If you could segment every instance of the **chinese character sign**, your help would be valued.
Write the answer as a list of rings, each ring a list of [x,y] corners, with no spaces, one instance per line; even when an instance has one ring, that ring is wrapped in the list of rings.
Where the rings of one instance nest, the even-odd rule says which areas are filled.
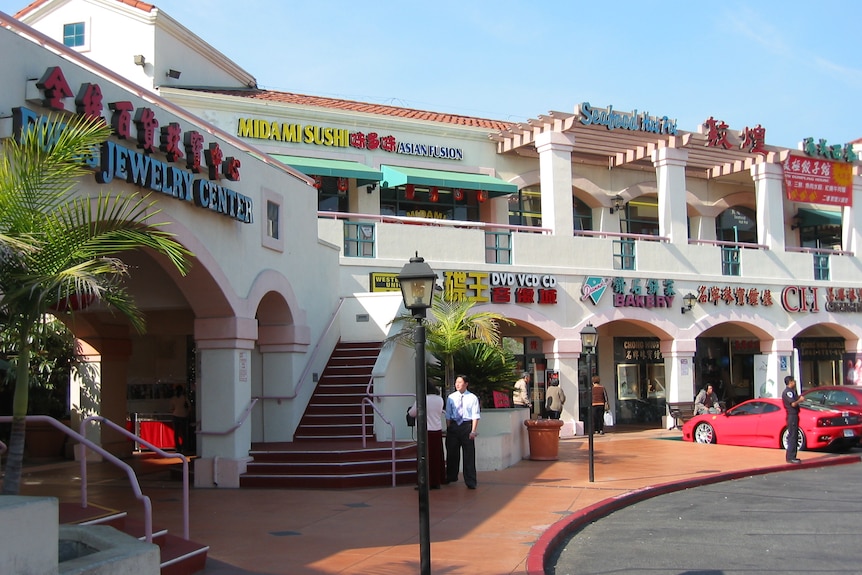
[[[785,189],[788,199],[792,201],[845,206],[852,206],[852,192],[853,168],[852,164],[791,155],[783,163]]]

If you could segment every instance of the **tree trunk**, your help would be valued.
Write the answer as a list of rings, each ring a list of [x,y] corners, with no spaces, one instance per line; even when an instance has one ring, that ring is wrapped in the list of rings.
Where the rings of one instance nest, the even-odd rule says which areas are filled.
[[[26,422],[25,418],[14,417],[11,428],[10,441],[2,492],[3,495],[18,495],[20,491],[23,463],[25,436],[25,428]]]
[[[20,340],[19,355],[16,368],[16,381],[13,400],[13,421],[11,429],[5,476],[3,482],[2,495],[18,495],[20,491],[22,473],[25,438],[26,416],[28,408],[29,390],[29,365],[31,350],[29,341],[30,325],[23,325],[19,333]]]

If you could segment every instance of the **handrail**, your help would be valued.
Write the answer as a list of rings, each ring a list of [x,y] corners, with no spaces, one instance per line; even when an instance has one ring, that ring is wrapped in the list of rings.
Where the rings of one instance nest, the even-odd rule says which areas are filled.
[[[395,431],[394,424],[388,420],[386,418],[381,411],[377,408],[369,397],[363,397],[361,404],[363,405],[367,403],[381,418],[386,423],[390,426],[391,432],[391,465],[392,487],[396,487],[396,468],[395,445]],[[367,445],[365,430],[365,410],[362,409],[361,418],[362,416],[362,432],[363,450]]]
[[[855,252],[842,250],[836,250],[824,248],[801,247],[791,246],[785,247],[785,251],[791,252],[833,255],[842,255],[853,256]]]
[[[392,216],[388,215],[325,211],[318,211],[318,218],[325,219],[361,219],[377,221],[383,223],[393,223],[475,229],[499,229],[527,233],[538,233],[549,236],[552,232],[551,228],[546,228],[475,221],[457,220],[450,220],[404,216]]]
[[[168,453],[110,420],[98,415],[92,415],[84,418],[80,424],[80,433],[84,437],[86,425],[92,421],[97,421],[110,427],[130,439],[144,445],[164,459],[181,458],[183,467],[183,537],[189,540],[189,480],[188,459],[185,455],[178,453]],[[87,470],[86,443],[81,455],[82,506],[87,507]],[[147,536],[147,542],[152,542],[152,519],[150,510],[150,516],[144,520]],[[135,485],[138,479],[135,475]],[[137,487],[136,492],[141,489]]]
[[[362,400],[362,404],[368,403],[384,422],[390,425],[392,446],[391,450],[392,472],[392,486],[396,486],[395,467],[396,469],[395,458],[395,431],[394,424],[387,419],[383,414],[375,405],[373,400],[377,398],[390,397],[409,397],[415,400],[416,394],[374,394],[370,392],[375,377],[371,376],[366,388],[366,395]],[[363,442],[363,448],[367,447],[366,434],[366,422],[364,409],[361,410],[361,426]]]
[[[591,230],[575,230],[573,233],[574,236],[584,236],[602,238],[609,238],[613,237],[623,239],[669,243],[671,238],[664,236],[659,236],[647,234],[636,234],[616,232]]]
[[[146,539],[147,543],[152,543],[152,507],[150,499],[142,493],[139,483],[133,469],[127,464],[95,443],[53,418],[45,415],[27,415],[24,420],[48,423],[65,433],[85,446],[100,454],[104,458],[125,471],[132,485],[133,490],[137,499],[142,502],[144,509],[144,516]],[[82,476],[82,508],[86,508],[86,475],[85,472]],[[0,416],[0,423],[11,423],[15,417],[12,416]],[[82,459],[82,467],[86,468],[86,458],[85,455]]]
[[[341,297],[336,308],[333,312],[328,323],[317,341],[299,378],[299,382],[291,394],[282,396],[273,396],[265,395],[257,396],[256,399],[267,400],[284,400],[295,399],[307,378],[319,351],[321,343],[328,335],[344,303],[345,298]]]
[[[692,245],[712,245],[724,247],[734,247],[746,249],[754,249],[767,251],[769,250],[769,246],[761,244],[757,244],[745,242],[723,241],[717,240],[689,239],[688,243]]]
[[[195,433],[201,435],[223,436],[231,433],[243,425],[248,418],[253,408],[260,398],[255,397],[251,399],[248,405],[235,423],[227,430],[219,431],[200,430]]]

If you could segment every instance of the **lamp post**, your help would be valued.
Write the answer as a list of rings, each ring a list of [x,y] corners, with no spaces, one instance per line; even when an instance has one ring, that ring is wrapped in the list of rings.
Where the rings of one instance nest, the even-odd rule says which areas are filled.
[[[431,575],[430,554],[430,526],[428,460],[427,417],[426,395],[427,393],[425,351],[426,334],[424,322],[426,310],[431,307],[435,282],[437,278],[436,274],[418,253],[402,269],[398,277],[405,307],[411,312],[417,324],[414,331],[415,361],[415,386],[417,413],[416,421],[417,433],[417,475],[419,502],[420,575]]]
[[[598,336],[596,328],[591,324],[587,324],[580,333],[582,344],[582,352],[587,355],[589,395],[589,405],[587,421],[588,429],[589,471],[589,481],[594,483],[594,410],[592,404],[592,356],[595,351]]]

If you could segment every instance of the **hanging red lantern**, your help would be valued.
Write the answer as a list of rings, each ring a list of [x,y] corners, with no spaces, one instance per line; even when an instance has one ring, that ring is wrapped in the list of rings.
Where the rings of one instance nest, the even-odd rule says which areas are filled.
[[[487,199],[487,192],[483,190],[477,190],[476,194],[476,198],[479,203],[484,203]]]
[[[413,200],[415,196],[415,185],[413,184],[407,184],[405,187],[405,198],[408,200]]]
[[[345,193],[348,189],[348,179],[343,177],[339,177],[337,183],[337,188],[340,193]]]
[[[457,187],[454,191],[454,199],[457,201],[462,201],[464,198],[464,193],[463,189]]]
[[[321,189],[323,184],[322,177],[320,176],[313,176],[314,182],[313,186],[317,189]]]
[[[429,197],[430,201],[433,202],[438,202],[439,198],[439,191],[438,187],[434,186],[430,188]]]

